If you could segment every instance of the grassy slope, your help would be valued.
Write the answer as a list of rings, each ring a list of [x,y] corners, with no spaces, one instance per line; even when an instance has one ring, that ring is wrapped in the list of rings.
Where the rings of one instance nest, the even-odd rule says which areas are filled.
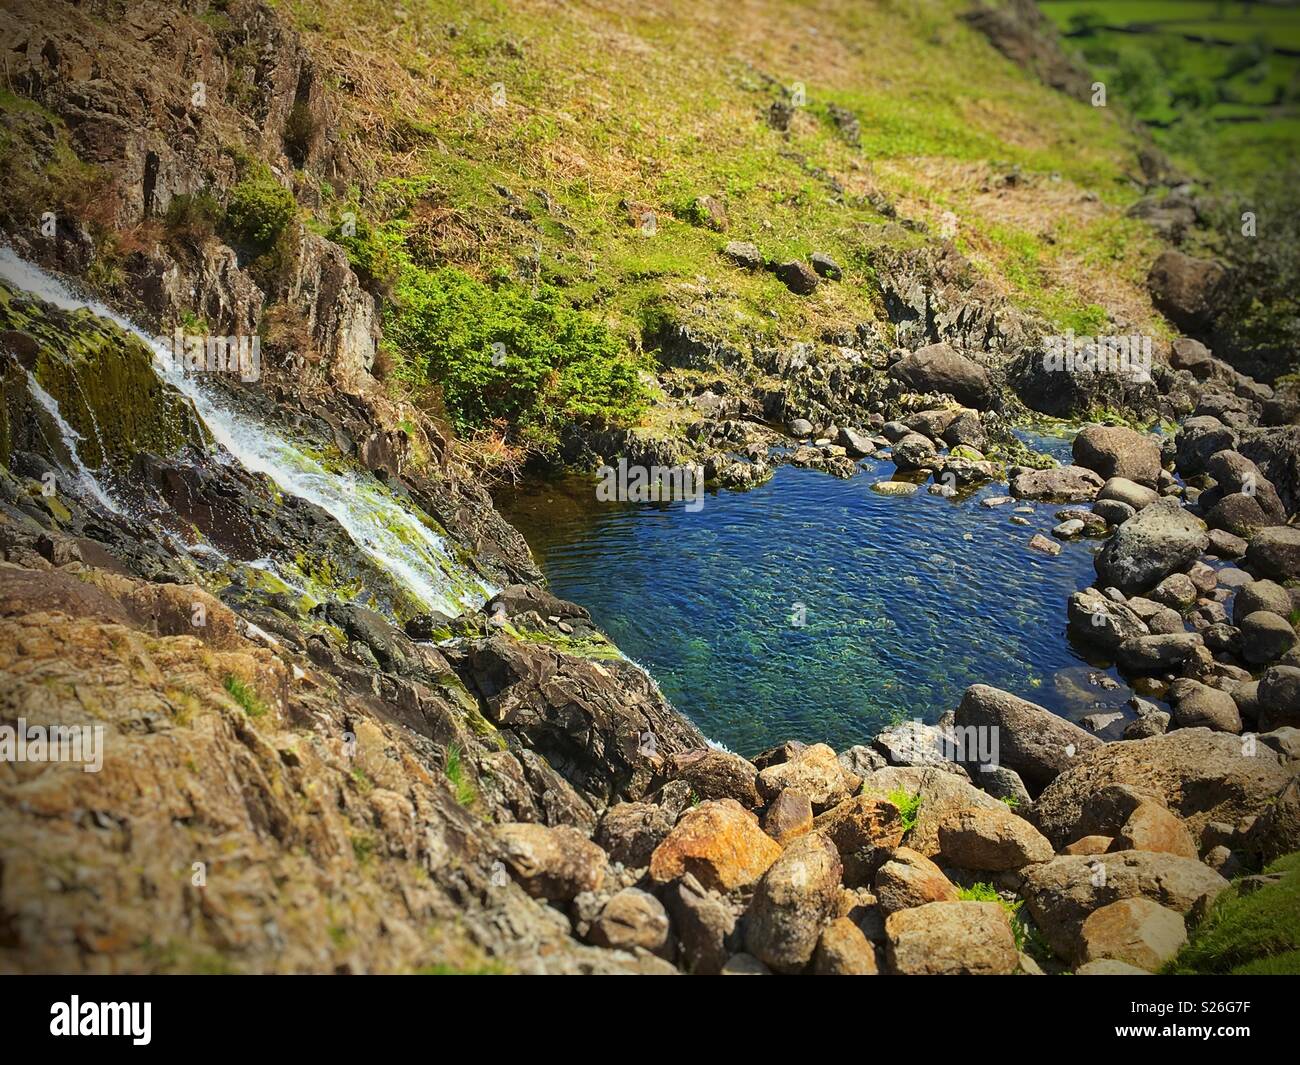
[[[872,249],[921,241],[871,206],[878,193],[937,232],[946,210],[957,215],[957,243],[995,284],[1065,327],[1097,328],[1109,309],[1124,328],[1157,328],[1141,285],[1155,245],[1121,210],[1137,194],[1124,175],[1135,172],[1131,140],[1117,112],[1067,100],[1014,67],[957,18],[963,2],[799,3],[761,0],[705,5],[676,0],[575,3],[412,0],[402,6],[353,0],[277,0],[307,37],[349,102],[349,121],[373,172],[359,195],[363,217],[376,220],[404,212],[412,223],[407,241],[478,275],[549,281],[576,307],[589,309],[633,344],[662,317],[689,318],[695,331],[727,338],[800,339],[880,315]],[[826,251],[847,268],[845,280],[802,299],[768,275],[748,275],[729,266],[717,252],[730,239],[751,240],[774,259]],[[806,86],[807,105],[796,112],[788,139],[765,122],[768,105],[797,81]],[[731,223],[722,235],[689,221],[689,204],[701,194],[724,200]],[[381,180],[395,177],[432,179],[431,193],[412,205],[376,194]],[[831,103],[852,111],[861,123],[861,147],[845,144],[826,111]],[[623,199],[650,204],[658,218],[657,234],[646,237],[619,206]],[[518,197],[533,223],[506,215],[498,184]],[[1013,190],[989,182],[1015,166],[1028,178]],[[345,205],[338,199],[322,211],[324,224]],[[493,83],[503,85],[506,104],[493,106]]]

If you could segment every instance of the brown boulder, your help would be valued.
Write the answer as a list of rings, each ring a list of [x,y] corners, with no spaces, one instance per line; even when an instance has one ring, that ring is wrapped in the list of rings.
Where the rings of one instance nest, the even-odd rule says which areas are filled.
[[[792,840],[812,830],[814,822],[811,804],[805,795],[792,789],[785,789],[772,802],[763,817],[763,830],[783,847]]]
[[[901,815],[893,804],[877,796],[859,795],[840,804],[816,818],[812,826],[833,843],[843,862],[845,882],[852,888],[869,882],[873,872],[888,852],[900,844],[903,833]]]
[[[650,861],[650,876],[663,884],[691,872],[705,888],[726,891],[755,882],[781,854],[781,848],[761,830],[756,817],[732,799],[707,801],[684,813],[673,829],[654,851]]]
[[[830,922],[823,931],[813,959],[812,972],[817,975],[878,975],[880,970],[875,948],[856,925],[845,916]]]
[[[1123,962],[1153,973],[1175,956],[1187,940],[1186,924],[1181,914],[1144,898],[1128,898],[1111,903],[1096,910],[1084,921],[1080,935],[1080,952],[1084,962],[1107,960]]]
[[[550,827],[532,823],[512,823],[495,826],[495,834],[502,847],[503,857],[513,876],[531,896],[552,901],[569,901],[582,892],[598,891],[603,884],[607,860],[604,851],[575,829],[565,826]]]
[[[940,851],[945,861],[965,870],[1002,871],[1020,868],[1031,863],[1049,861],[1055,855],[1051,843],[1029,823],[999,803],[1004,809],[970,808],[952,811],[939,822],[938,831]]]
[[[776,972],[791,973],[801,971],[811,959],[826,923],[835,916],[839,899],[842,866],[834,845],[819,833],[812,833],[796,840],[777,858],[759,881],[745,918],[745,946],[748,951]]]
[[[886,919],[888,963],[892,973],[904,975],[1007,975],[1015,972],[1019,964],[1019,956],[1007,913],[1000,904],[980,902],[935,902],[895,913]]]
[[[908,848],[900,846],[876,873],[874,888],[880,909],[886,915],[934,902],[950,902],[959,900],[958,890],[933,861]]]

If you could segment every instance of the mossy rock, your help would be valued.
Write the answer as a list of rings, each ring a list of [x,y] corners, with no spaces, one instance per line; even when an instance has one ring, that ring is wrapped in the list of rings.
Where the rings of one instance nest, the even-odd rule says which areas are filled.
[[[1250,879],[1251,890],[1245,890],[1242,878],[1220,895],[1207,918],[1193,933],[1189,941],[1164,971],[1173,974],[1300,975],[1300,851],[1279,858],[1264,870],[1265,881]]]
[[[14,448],[32,448],[62,463],[67,456],[49,453],[56,445],[39,427],[48,423],[48,416],[36,414],[24,367],[56,401],[63,417],[81,437],[77,452],[88,467],[127,469],[138,451],[146,450],[163,455],[173,454],[187,443],[205,444],[208,436],[187,398],[161,380],[154,371],[152,354],[144,343],[117,326],[86,312],[66,312],[0,283],[0,330],[8,334],[9,346],[20,352],[21,367],[11,361],[0,376],[4,414],[0,416],[0,459],[7,461]],[[24,438],[19,426],[30,426]]]

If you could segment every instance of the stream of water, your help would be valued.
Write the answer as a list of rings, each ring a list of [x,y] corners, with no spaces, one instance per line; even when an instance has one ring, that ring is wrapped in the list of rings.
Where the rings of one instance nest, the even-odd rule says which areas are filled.
[[[282,491],[309,501],[328,513],[377,567],[390,571],[430,609],[454,615],[487,599],[495,590],[456,561],[441,538],[371,477],[356,472],[332,470],[305,453],[275,429],[229,407],[209,394],[194,375],[166,368],[167,363],[155,359],[154,372],[188,397],[210,434],[246,469],[269,476]],[[10,248],[0,246],[0,279],[64,310],[85,311],[111,321],[158,352],[159,341],[101,302],[80,296],[59,279],[18,257]],[[59,413],[56,402],[41,389],[36,398],[53,416],[87,489],[106,507],[118,511],[118,505],[77,457],[75,433]]]

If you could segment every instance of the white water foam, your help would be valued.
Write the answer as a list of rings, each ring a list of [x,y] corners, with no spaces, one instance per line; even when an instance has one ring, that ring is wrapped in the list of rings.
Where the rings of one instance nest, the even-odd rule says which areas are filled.
[[[90,494],[108,511],[120,515],[122,511],[84,463],[79,454],[78,444],[83,438],[63,417],[56,400],[45,391],[32,373],[28,371],[27,378],[30,391],[38,403],[51,417],[60,433],[83,488]]]
[[[488,599],[497,589],[473,575],[451,556],[443,540],[371,478],[362,478],[351,472],[334,472],[300,450],[273,429],[229,409],[205,393],[193,376],[166,368],[169,364],[161,359],[162,345],[129,320],[100,302],[77,295],[63,281],[18,257],[9,247],[0,247],[0,277],[14,286],[67,311],[84,310],[112,322],[138,338],[161,357],[154,359],[154,372],[189,398],[211,435],[248,470],[267,475],[282,491],[315,504],[331,516],[378,567],[388,571],[427,607],[453,616]]]

